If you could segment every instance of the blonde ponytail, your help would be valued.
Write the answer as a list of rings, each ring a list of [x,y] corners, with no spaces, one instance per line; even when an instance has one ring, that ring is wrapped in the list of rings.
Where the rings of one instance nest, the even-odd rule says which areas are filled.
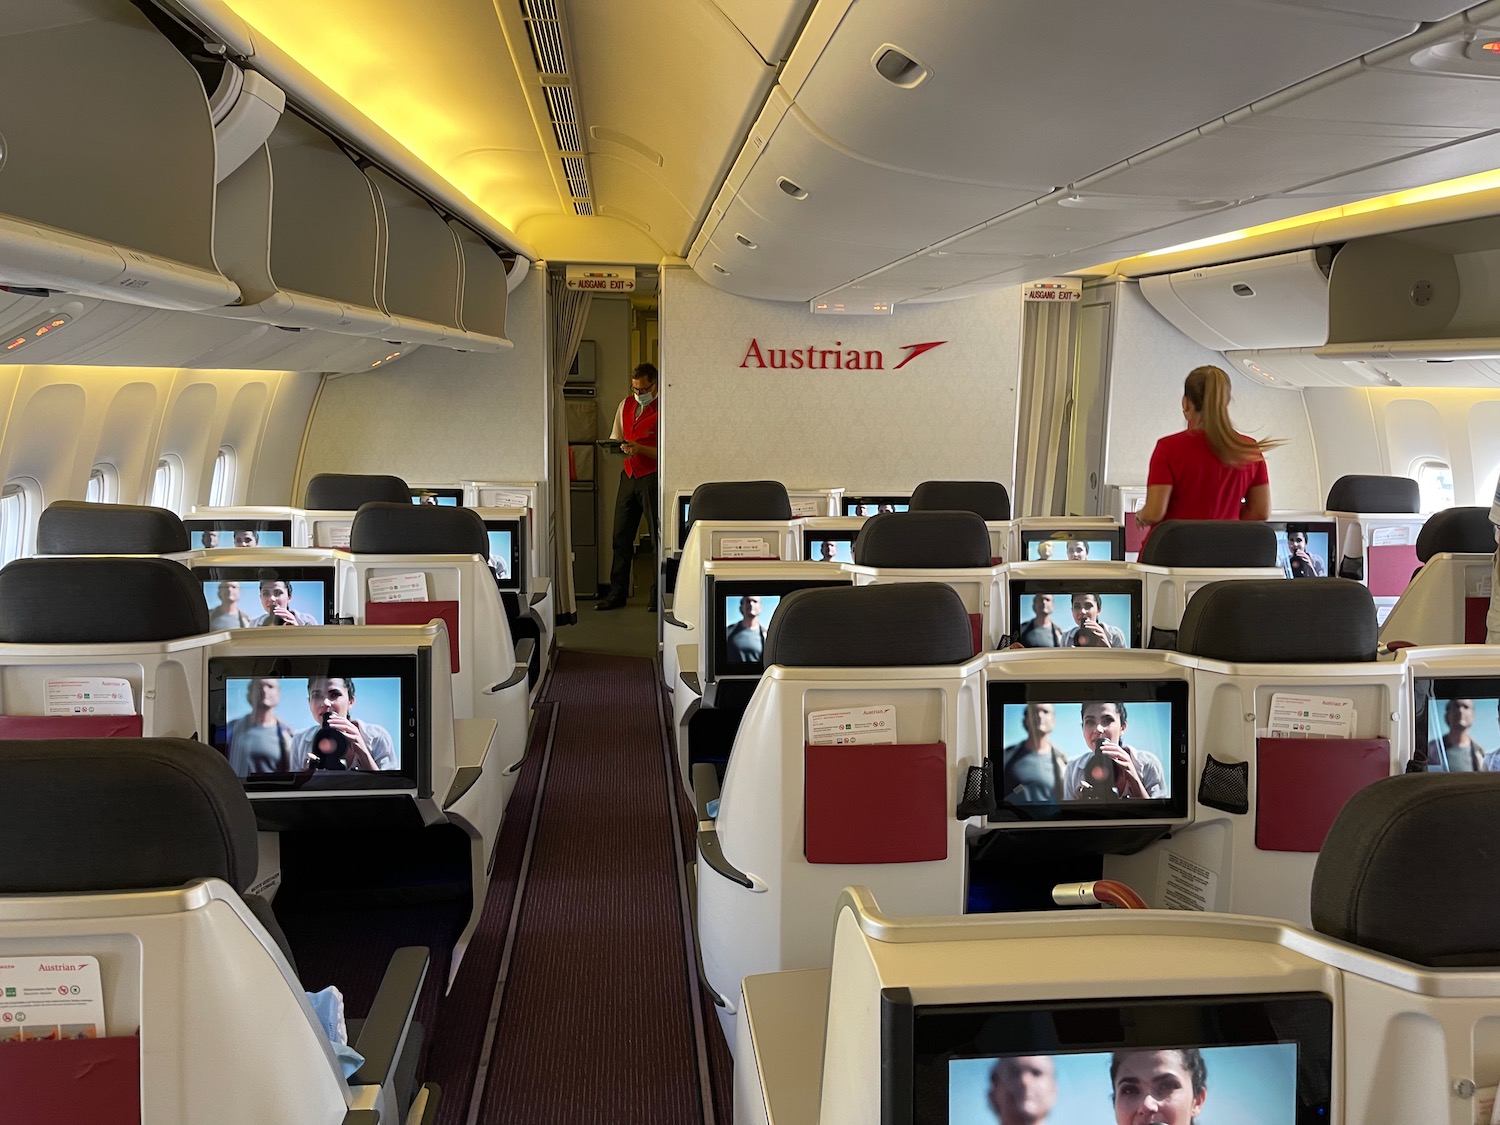
[[[1184,395],[1193,409],[1200,415],[1204,432],[1211,449],[1220,461],[1228,465],[1240,465],[1262,460],[1265,452],[1286,443],[1278,439],[1253,440],[1238,434],[1231,421],[1228,410],[1231,392],[1229,376],[1220,367],[1208,365],[1193,369],[1184,382]]]

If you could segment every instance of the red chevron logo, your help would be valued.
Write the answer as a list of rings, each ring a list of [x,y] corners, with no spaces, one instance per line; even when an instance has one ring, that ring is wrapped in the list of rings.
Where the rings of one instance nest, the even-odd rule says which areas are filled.
[[[942,340],[901,346],[908,353],[892,370],[898,370],[916,358],[946,343],[946,340]]]

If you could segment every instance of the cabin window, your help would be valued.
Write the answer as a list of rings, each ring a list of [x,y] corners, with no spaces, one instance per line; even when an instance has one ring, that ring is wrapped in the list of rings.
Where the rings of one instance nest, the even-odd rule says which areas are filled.
[[[181,459],[169,453],[161,459],[157,464],[153,479],[151,498],[151,505],[178,511],[182,492],[183,469]]]
[[[1436,460],[1425,460],[1414,463],[1411,472],[1419,486],[1421,512],[1425,514],[1452,507],[1456,503],[1452,472],[1449,464]]]
[[[94,467],[90,475],[86,489],[85,500],[90,503],[116,503],[118,498],[118,475],[112,466],[100,465]]]
[[[39,505],[39,487],[34,483],[11,482],[0,493],[0,563],[6,564],[25,555],[28,528],[33,507]]]
[[[212,506],[227,506],[233,504],[236,471],[235,452],[231,447],[225,446],[219,450],[214,462],[208,503]]]

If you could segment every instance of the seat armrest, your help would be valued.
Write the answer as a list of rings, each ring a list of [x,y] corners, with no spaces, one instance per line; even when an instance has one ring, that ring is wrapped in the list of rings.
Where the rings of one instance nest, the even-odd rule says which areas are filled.
[[[531,638],[522,638],[515,643],[515,668],[506,680],[485,689],[487,694],[497,694],[526,679],[530,660],[535,647],[535,640]]]
[[[700,823],[714,820],[716,814],[711,814],[706,810],[709,803],[717,800],[721,794],[717,771],[712,763],[700,762],[693,765],[691,773],[695,808],[697,818]]]
[[[672,612],[666,611],[662,616],[666,624],[687,630],[690,626],[676,618]]]
[[[403,1043],[406,1039],[429,964],[430,952],[426,947],[410,946],[398,949],[391,959],[354,1047],[366,1060],[348,1081],[351,1086],[371,1085],[385,1087],[392,1080]]]
[[[539,591],[530,594],[529,605],[534,607],[542,603],[547,598],[547,591]]]
[[[680,674],[680,678],[689,691],[701,698],[703,693],[701,684],[697,672],[684,670]]]
[[[724,857],[719,841],[717,830],[712,827],[703,828],[701,822],[697,837],[699,854],[703,862],[719,875],[748,889],[755,890],[755,884],[751,877],[734,866]]]

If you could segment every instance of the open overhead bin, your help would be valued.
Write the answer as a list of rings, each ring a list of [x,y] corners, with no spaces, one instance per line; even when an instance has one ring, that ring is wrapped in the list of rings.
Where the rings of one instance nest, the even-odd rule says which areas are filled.
[[[215,137],[203,86],[193,68],[127,0],[7,0],[0,32],[0,103],[17,111],[5,113],[0,158],[0,283],[100,297],[130,304],[173,309],[207,309],[236,301],[239,290],[218,271],[213,252]]]

